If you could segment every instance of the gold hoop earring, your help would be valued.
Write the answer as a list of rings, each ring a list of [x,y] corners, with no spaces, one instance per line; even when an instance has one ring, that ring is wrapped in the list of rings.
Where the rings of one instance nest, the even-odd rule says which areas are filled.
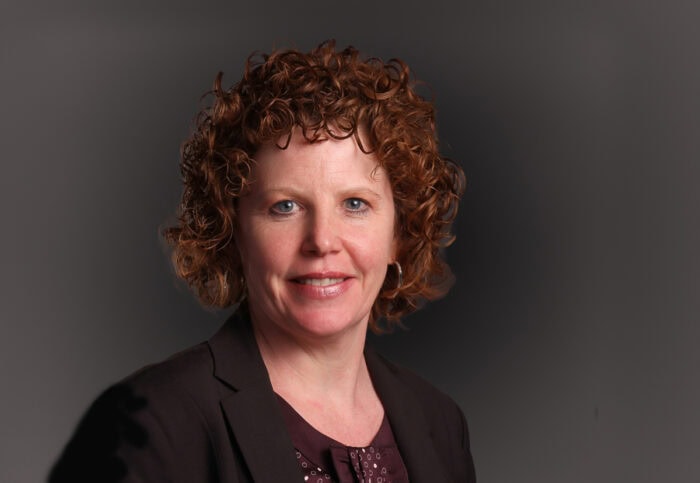
[[[399,290],[402,286],[403,282],[403,273],[402,268],[399,262],[395,261],[391,264],[396,266],[397,274],[397,285],[395,289],[395,290]]]
[[[239,287],[240,293],[238,298],[235,303],[235,305],[239,305],[246,299],[247,293],[247,287],[245,278],[242,274],[239,278],[239,283],[240,283]]]

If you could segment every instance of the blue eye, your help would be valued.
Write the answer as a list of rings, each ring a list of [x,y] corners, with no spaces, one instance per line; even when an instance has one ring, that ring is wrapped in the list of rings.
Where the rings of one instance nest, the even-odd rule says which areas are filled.
[[[278,202],[273,205],[271,209],[273,213],[280,214],[289,214],[294,211],[296,207],[296,203],[291,200],[283,200]]]
[[[344,201],[347,210],[354,211],[364,211],[367,207],[366,202],[361,199],[357,198],[350,198]]]

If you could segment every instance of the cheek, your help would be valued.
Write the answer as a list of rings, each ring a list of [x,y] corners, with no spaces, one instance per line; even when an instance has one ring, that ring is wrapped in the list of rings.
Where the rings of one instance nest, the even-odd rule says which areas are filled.
[[[251,226],[246,235],[242,237],[243,245],[240,251],[243,264],[250,272],[254,272],[265,278],[272,273],[283,273],[293,256],[292,252],[293,248],[292,237],[289,230],[264,229],[258,226]]]
[[[385,267],[393,261],[394,257],[394,243],[393,230],[389,231],[375,230],[370,233],[370,236],[354,236],[352,242],[353,252],[357,261],[364,267],[366,271],[374,271],[378,273],[384,271]]]

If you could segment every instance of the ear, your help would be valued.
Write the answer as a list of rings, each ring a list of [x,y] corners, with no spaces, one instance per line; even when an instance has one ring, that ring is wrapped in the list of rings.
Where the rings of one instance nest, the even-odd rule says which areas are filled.
[[[396,261],[398,253],[399,243],[399,242],[397,237],[395,233],[391,243],[390,253],[390,257],[388,261],[387,262],[388,265],[394,263],[394,261]]]
[[[242,243],[243,238],[241,230],[240,224],[241,223],[237,222],[233,224],[231,237],[231,241],[233,245],[233,249],[237,252],[240,259],[243,260],[245,259],[245,245],[246,244]]]
[[[233,200],[232,200],[230,208],[232,225],[230,239],[230,247],[228,248],[235,250],[241,262],[246,259],[244,238],[243,234],[243,230],[241,226],[241,218],[240,216],[241,212],[240,208],[241,200],[240,196]]]

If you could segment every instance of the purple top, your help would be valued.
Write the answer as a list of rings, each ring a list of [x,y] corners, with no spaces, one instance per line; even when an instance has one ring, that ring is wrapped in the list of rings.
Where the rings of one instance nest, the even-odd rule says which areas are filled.
[[[361,448],[347,446],[317,431],[278,394],[278,399],[285,422],[296,451],[296,457],[299,462],[304,482],[315,483],[403,483],[408,482],[408,476],[386,414],[379,429],[369,446]]]

